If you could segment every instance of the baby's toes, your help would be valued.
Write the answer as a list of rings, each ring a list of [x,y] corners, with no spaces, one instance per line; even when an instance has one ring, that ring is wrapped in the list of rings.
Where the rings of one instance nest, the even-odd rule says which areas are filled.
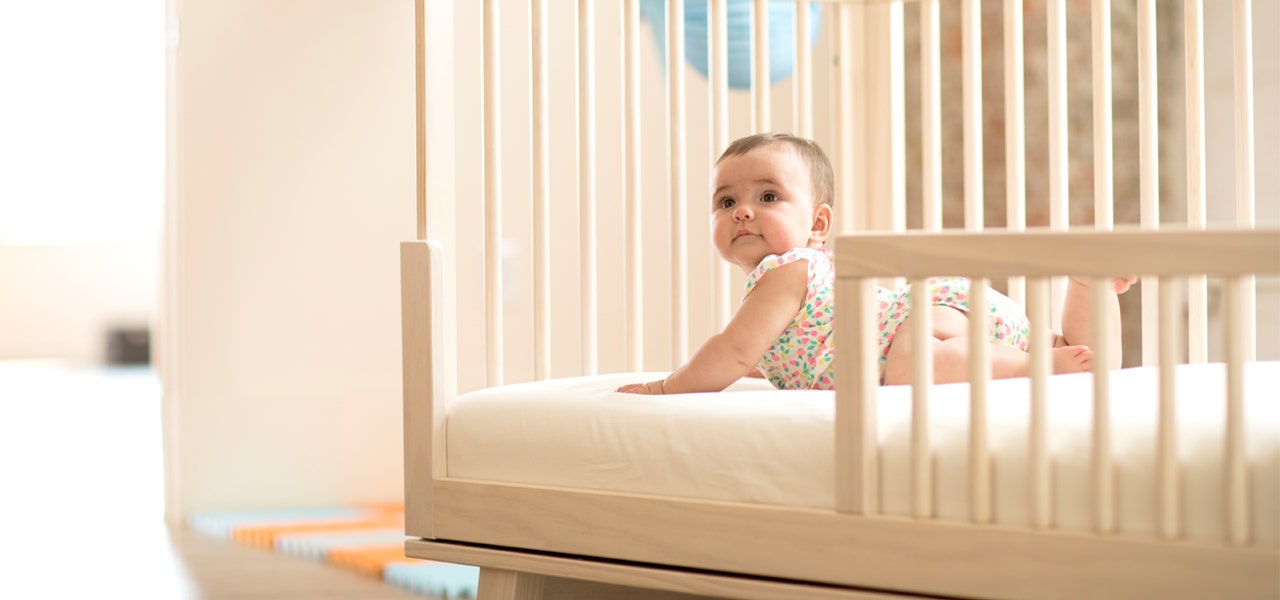
[[[1093,353],[1091,349],[1085,346],[1084,349],[1075,356],[1082,371],[1090,370],[1092,365]]]

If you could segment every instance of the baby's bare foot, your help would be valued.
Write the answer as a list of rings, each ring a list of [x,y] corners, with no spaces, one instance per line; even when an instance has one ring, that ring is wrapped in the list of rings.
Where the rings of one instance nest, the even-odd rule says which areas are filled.
[[[1089,346],[1077,345],[1053,348],[1053,370],[1054,374],[1084,372],[1089,371],[1092,363],[1093,353]]]

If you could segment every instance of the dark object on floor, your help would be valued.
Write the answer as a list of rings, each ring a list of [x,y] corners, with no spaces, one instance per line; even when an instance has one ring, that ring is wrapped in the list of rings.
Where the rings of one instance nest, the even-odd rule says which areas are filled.
[[[112,328],[107,331],[107,345],[106,362],[110,365],[145,365],[150,363],[150,341],[149,330],[145,327],[134,327],[132,328]]]

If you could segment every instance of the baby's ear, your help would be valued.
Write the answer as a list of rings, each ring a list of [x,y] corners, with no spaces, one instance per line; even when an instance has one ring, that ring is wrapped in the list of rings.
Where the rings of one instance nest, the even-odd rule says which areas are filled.
[[[823,242],[828,238],[831,233],[832,223],[832,209],[830,204],[824,203],[818,206],[815,210],[813,223],[810,236],[812,242]]]

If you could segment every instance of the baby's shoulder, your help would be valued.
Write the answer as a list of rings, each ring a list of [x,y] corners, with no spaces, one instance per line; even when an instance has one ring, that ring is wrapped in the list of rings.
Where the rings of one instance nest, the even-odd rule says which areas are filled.
[[[770,271],[785,265],[805,260],[808,264],[808,272],[812,278],[815,274],[824,275],[833,271],[833,257],[830,250],[825,248],[814,249],[814,248],[801,247],[792,249],[780,254],[773,254],[766,256],[748,276],[748,287]]]
[[[792,249],[780,254],[772,254],[765,257],[757,267],[755,271],[767,271],[784,265],[803,260],[815,265],[829,265],[833,263],[833,257],[831,251],[826,248],[816,248],[801,247]]]

